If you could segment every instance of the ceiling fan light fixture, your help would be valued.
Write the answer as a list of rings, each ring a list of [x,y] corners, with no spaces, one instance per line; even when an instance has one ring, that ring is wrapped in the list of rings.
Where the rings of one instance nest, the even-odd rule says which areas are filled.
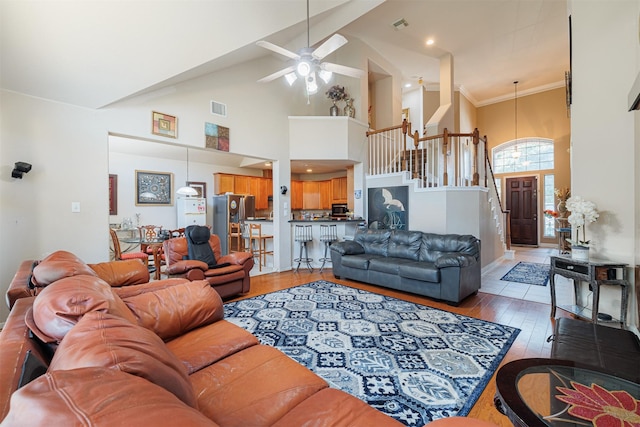
[[[309,75],[311,71],[311,65],[309,62],[305,61],[300,61],[297,65],[296,69],[298,74],[301,76],[305,77]]]
[[[306,79],[306,83],[307,93],[310,95],[317,93],[318,89],[318,87],[316,79],[315,72],[309,75]]]
[[[284,76],[289,86],[292,86],[298,78],[295,72],[290,72],[292,73],[289,73]]]
[[[323,80],[325,84],[328,84],[332,77],[333,73],[330,71],[325,70],[321,70],[318,72],[318,76]]]

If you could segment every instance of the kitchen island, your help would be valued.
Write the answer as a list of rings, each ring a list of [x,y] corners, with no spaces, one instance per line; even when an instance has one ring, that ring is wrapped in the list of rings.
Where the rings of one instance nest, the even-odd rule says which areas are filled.
[[[320,260],[324,255],[325,243],[320,241],[320,225],[336,225],[338,241],[352,240],[355,233],[359,226],[364,226],[364,219],[342,220],[323,218],[308,220],[293,220],[289,221],[292,228],[291,235],[292,253],[292,266],[294,271],[298,263],[293,263],[293,259],[300,257],[300,243],[295,241],[295,225],[312,225],[312,234],[313,240],[307,244],[308,257],[313,260],[311,264],[313,268],[320,268],[322,264]],[[299,270],[300,273],[307,271],[306,266],[303,262]],[[329,260],[325,265],[325,268],[331,268],[331,264]],[[327,251],[327,258],[331,257]]]

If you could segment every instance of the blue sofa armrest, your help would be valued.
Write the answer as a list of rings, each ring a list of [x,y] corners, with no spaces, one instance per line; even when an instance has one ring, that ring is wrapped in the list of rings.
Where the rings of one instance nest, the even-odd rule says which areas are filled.
[[[338,253],[341,255],[349,255],[364,254],[365,250],[363,246],[356,242],[352,241],[345,241],[341,242],[334,243],[330,246],[330,250]]]
[[[435,266],[439,268],[448,267],[467,267],[471,265],[476,262],[475,257],[469,255],[458,253],[448,253],[450,254],[445,254],[436,259]]]

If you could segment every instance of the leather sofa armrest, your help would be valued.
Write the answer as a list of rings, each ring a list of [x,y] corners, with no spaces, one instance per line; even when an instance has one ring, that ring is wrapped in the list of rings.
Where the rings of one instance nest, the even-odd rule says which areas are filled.
[[[235,252],[222,256],[215,261],[219,264],[227,263],[241,265],[245,264],[245,263],[254,256],[249,252]]]
[[[351,255],[364,254],[365,250],[363,246],[356,242],[352,241],[344,241],[342,242],[338,242],[334,243],[330,246],[330,250],[338,253],[341,255]]]
[[[175,263],[170,264],[166,269],[166,273],[170,275],[184,274],[192,270],[200,270],[203,272],[208,270],[208,265],[202,261],[194,260],[183,260]]]
[[[459,253],[448,253],[450,254],[445,254],[436,259],[435,266],[439,268],[448,267],[467,267],[471,265],[476,262],[476,259],[472,256]]]

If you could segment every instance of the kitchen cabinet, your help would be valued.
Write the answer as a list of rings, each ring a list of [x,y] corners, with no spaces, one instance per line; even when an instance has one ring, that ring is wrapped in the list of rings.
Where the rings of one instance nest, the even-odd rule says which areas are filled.
[[[235,188],[234,187],[234,175],[219,173],[214,173],[214,193],[219,194],[234,193]]]
[[[320,209],[326,210],[330,210],[332,206],[333,197],[332,196],[332,180],[328,180],[319,182],[320,204]]]
[[[252,177],[248,176],[238,175],[234,175],[234,194],[251,194],[251,181]]]
[[[303,209],[308,210],[316,210],[320,209],[320,185],[318,181],[302,181],[303,195]]]
[[[303,209],[303,188],[302,181],[293,181],[292,179],[290,193],[291,197],[291,210],[299,210]]]
[[[255,195],[255,208],[259,210],[269,209],[268,197],[272,195],[272,179],[268,178],[252,177],[250,181],[250,194]]]
[[[334,178],[331,180],[332,186],[332,193],[333,203],[347,203],[347,177],[342,177],[340,178]]]

